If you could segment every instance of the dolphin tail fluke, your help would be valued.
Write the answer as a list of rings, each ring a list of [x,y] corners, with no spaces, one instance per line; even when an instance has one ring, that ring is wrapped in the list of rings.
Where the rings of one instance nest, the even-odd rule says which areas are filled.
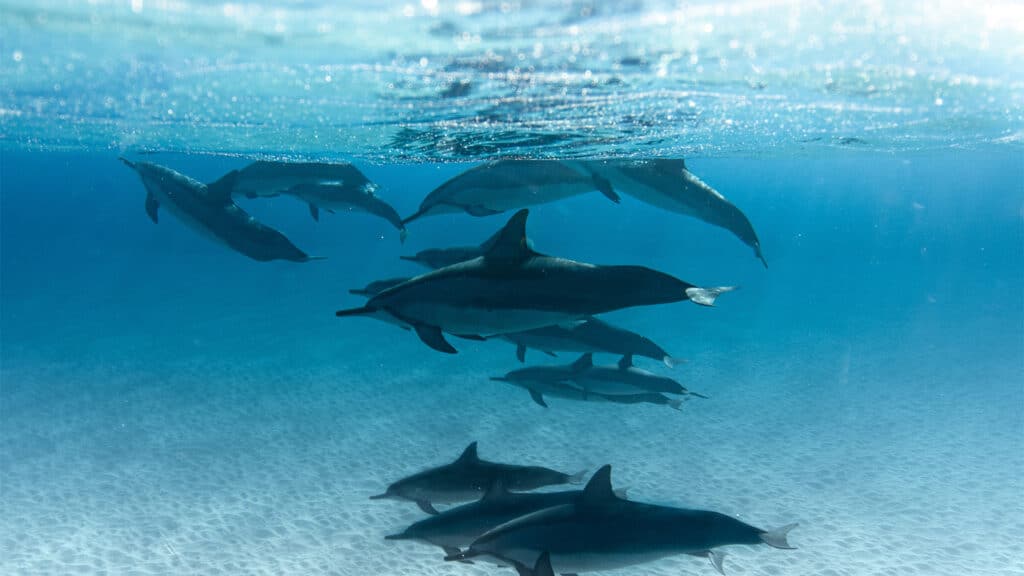
[[[787,538],[790,531],[798,526],[798,523],[793,523],[779,528],[761,533],[760,537],[763,542],[773,547],[781,549],[797,549],[790,545]]]
[[[672,398],[668,400],[667,405],[671,408],[677,410],[681,410],[682,405],[686,398]]]
[[[714,306],[715,301],[721,294],[738,289],[734,286],[720,286],[718,287],[710,287],[706,288],[696,287],[687,288],[685,291],[686,296],[695,303],[704,306]]]
[[[587,480],[588,476],[588,469],[584,469],[568,477],[568,484],[578,485],[582,484]]]
[[[666,355],[662,359],[665,366],[669,368],[674,368],[679,365],[687,362],[686,359],[674,357]]]

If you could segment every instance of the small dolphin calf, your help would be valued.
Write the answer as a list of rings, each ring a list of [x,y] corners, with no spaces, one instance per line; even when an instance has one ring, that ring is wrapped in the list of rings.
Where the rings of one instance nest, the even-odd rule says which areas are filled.
[[[531,249],[525,233],[528,210],[524,209],[512,217],[483,256],[418,276],[371,297],[363,307],[336,311],[337,316],[370,316],[413,328],[422,341],[436,350],[448,353],[458,352],[444,339],[443,332],[472,339],[582,320],[599,313],[628,307],[690,300],[711,307],[719,294],[734,289],[730,287],[700,288],[663,273],[640,266],[600,266],[542,255]]]
[[[449,555],[458,554],[462,547],[467,547],[475,540],[489,530],[511,520],[542,509],[574,502],[582,494],[581,490],[556,492],[520,493],[509,492],[499,481],[488,490],[480,500],[455,507],[412,524],[401,533],[385,536],[389,540],[411,540],[439,546]]]
[[[251,258],[260,261],[280,259],[298,262],[305,262],[313,259],[295,246],[281,233],[257,221],[232,201],[231,193],[237,172],[229,173],[217,181],[207,185],[168,168],[148,162],[133,162],[121,157],[123,162],[138,173],[147,191],[145,206],[147,214],[154,223],[158,223],[158,209],[163,207],[199,233]]]
[[[756,256],[767,267],[758,238],[751,224],[745,215],[722,195],[688,171],[682,159],[660,159],[640,160],[616,159],[603,161],[578,161],[569,163],[610,182],[615,190],[634,197],[649,204],[674,212],[694,217],[731,232],[754,250]]]
[[[524,362],[527,348],[538,349],[554,357],[554,351],[581,352],[603,352],[622,355],[644,356],[663,362],[666,366],[671,368],[684,361],[670,355],[661,347],[649,339],[634,332],[612,325],[597,318],[590,318],[583,322],[567,326],[549,326],[526,331],[499,335],[517,346],[516,355],[520,362]]]
[[[473,259],[481,256],[487,252],[500,235],[501,229],[478,246],[461,246],[423,250],[412,256],[400,256],[401,259],[418,263],[428,268],[437,269]]]
[[[449,180],[434,190],[424,199],[416,213],[404,220],[405,225],[424,216],[448,213],[465,212],[474,216],[487,216],[528,206],[546,203],[596,190],[615,202],[619,202],[619,197],[603,177],[591,171],[578,169],[556,160],[500,160],[486,163],[471,169]]]
[[[659,393],[644,392],[634,388],[618,390],[614,395],[588,391],[571,382],[566,376],[563,367],[533,367],[515,371],[500,377],[491,377],[491,381],[504,382],[527,390],[535,403],[547,409],[546,397],[553,397],[576,401],[627,404],[649,403],[659,405],[666,405],[678,411],[686,398],[671,398]]]
[[[610,478],[610,466],[605,465],[593,476],[579,499],[572,503],[545,509],[498,526],[475,540],[467,551],[448,556],[445,560],[463,560],[485,555],[521,566],[535,566],[540,556],[547,552],[554,572],[563,574],[617,569],[677,554],[686,554],[709,558],[719,570],[722,556],[712,549],[722,546],[740,544],[767,544],[776,548],[791,549],[786,536],[796,523],[769,532],[716,512],[667,507],[623,500],[613,493]]]
[[[671,378],[660,376],[632,366],[632,355],[625,355],[616,366],[595,366],[592,362],[592,353],[586,353],[572,364],[569,380],[584,390],[612,395],[623,386],[647,392],[666,393],[684,395],[688,394],[703,398],[708,397],[690,391]]]
[[[239,171],[232,190],[233,194],[252,198],[291,195],[307,203],[312,217],[318,221],[321,208],[330,212],[349,210],[363,211],[385,219],[400,231],[400,237],[405,240],[406,231],[397,212],[388,204],[375,195],[377,187],[360,170],[350,163],[302,163],[259,161],[251,164]]]
[[[480,459],[477,454],[477,442],[472,442],[455,462],[420,472],[391,484],[383,494],[371,497],[371,499],[392,499],[413,501],[426,513],[437,514],[434,503],[450,504],[479,499],[488,488],[498,483],[511,490],[524,491],[551,485],[580,483],[582,474],[570,475],[543,467],[525,466],[490,462]]]
[[[396,278],[392,278],[375,281],[370,283],[363,288],[355,289],[350,289],[349,293],[360,296],[371,297],[387,289],[391,288],[408,280],[408,277],[400,277]]]

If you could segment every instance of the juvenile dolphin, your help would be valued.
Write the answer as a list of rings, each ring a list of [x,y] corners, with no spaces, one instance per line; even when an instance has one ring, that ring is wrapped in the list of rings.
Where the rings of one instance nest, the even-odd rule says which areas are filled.
[[[734,289],[730,287],[700,288],[663,273],[640,266],[608,266],[588,264],[539,254],[530,248],[525,232],[528,210],[522,209],[511,218],[484,256],[424,274],[377,294],[362,307],[336,311],[337,316],[370,316],[413,328],[424,343],[438,351],[455,354],[456,349],[444,339],[443,332],[471,339],[582,320],[599,313],[635,306],[675,302],[689,299],[701,305],[711,306],[719,294]]]
[[[579,352],[603,352],[620,355],[644,356],[663,362],[666,366],[671,368],[684,361],[670,355],[661,347],[651,340],[634,332],[613,325],[596,318],[590,318],[583,322],[567,326],[549,326],[531,330],[499,335],[499,337],[515,344],[517,348],[516,355],[520,362],[524,362],[527,348],[538,349],[554,357],[554,351]]]
[[[481,536],[466,551],[447,556],[445,560],[463,560],[485,555],[521,566],[533,566],[544,552],[548,552],[553,570],[561,574],[609,570],[630,566],[677,554],[686,554],[710,558],[716,569],[720,569],[720,557],[714,549],[722,546],[741,544],[751,545],[764,544],[783,549],[792,549],[787,540],[787,533],[797,524],[791,524],[775,530],[766,531],[716,512],[675,508],[624,500],[614,495],[610,480],[610,466],[606,465],[595,473],[579,499],[572,503],[545,509],[516,519],[499,526]]]
[[[478,246],[461,246],[423,250],[412,256],[400,256],[401,259],[418,263],[428,268],[437,269],[452,265],[479,257],[486,253],[497,239],[501,232],[501,229]]]
[[[304,163],[257,161],[238,171],[232,193],[250,198],[291,195],[307,203],[312,217],[318,221],[320,208],[329,211],[356,210],[363,211],[385,219],[400,231],[400,237],[404,242],[406,231],[400,217],[393,207],[376,196],[377,185],[370,181],[360,170],[350,163]]]
[[[683,159],[654,159],[644,160],[615,159],[600,161],[575,161],[570,163],[610,182],[615,190],[634,197],[642,201],[670,211],[694,217],[729,231],[754,250],[755,255],[767,267],[757,235],[747,217],[721,194],[688,171]]]
[[[462,212],[475,216],[487,216],[528,206],[552,202],[565,198],[597,190],[616,203],[621,201],[607,181],[597,173],[576,168],[555,160],[497,160],[472,168],[449,180],[428,194],[421,204],[417,212],[403,221],[407,224],[423,216]]]
[[[592,353],[584,353],[571,367],[570,381],[584,390],[608,394],[622,386],[638,389],[646,392],[665,393],[696,396],[702,398],[708,398],[701,394],[691,392],[671,378],[660,376],[633,366],[631,355],[623,356],[616,366],[595,366],[592,362]]]
[[[281,259],[299,262],[305,262],[313,259],[295,246],[281,233],[257,221],[231,200],[231,192],[237,173],[231,172],[215,182],[207,185],[168,168],[148,162],[133,162],[121,157],[123,162],[138,173],[147,191],[145,206],[147,214],[154,223],[158,223],[158,211],[161,206],[199,233],[258,261]]]
[[[392,278],[375,281],[370,283],[363,288],[353,289],[348,290],[350,294],[371,297],[387,289],[391,288],[408,280],[408,277],[399,277],[397,278]]]
[[[508,383],[528,391],[533,401],[544,408],[548,407],[546,396],[585,402],[604,402],[626,404],[649,403],[659,405],[666,405],[678,411],[686,398],[671,398],[659,393],[645,392],[635,389],[612,394],[605,394],[587,391],[567,379],[559,379],[564,375],[552,371],[555,367],[535,367],[515,371],[504,376],[489,378],[493,381]]]
[[[551,485],[580,483],[582,474],[570,475],[543,467],[515,465],[491,462],[480,459],[477,454],[477,443],[473,441],[454,462],[417,473],[391,484],[384,493],[371,497],[371,499],[392,499],[414,501],[425,513],[438,514],[433,504],[437,503],[450,504],[479,499],[488,488],[498,483],[511,490],[524,491]]]
[[[480,500],[455,507],[412,524],[400,533],[385,536],[386,540],[412,540],[441,547],[447,555],[458,554],[463,547],[467,547],[477,538],[489,530],[515,518],[543,509],[573,502],[582,494],[581,490],[553,492],[519,493],[509,492],[500,481],[489,488]]]

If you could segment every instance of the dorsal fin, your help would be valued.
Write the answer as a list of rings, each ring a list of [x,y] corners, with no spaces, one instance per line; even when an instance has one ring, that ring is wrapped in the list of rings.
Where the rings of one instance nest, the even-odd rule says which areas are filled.
[[[477,442],[475,441],[470,444],[467,447],[455,462],[460,464],[476,462],[479,460],[477,453]]]
[[[585,370],[593,366],[592,353],[588,353],[590,352],[584,354],[571,365],[571,369],[574,371],[580,371]]]
[[[506,224],[495,236],[484,254],[484,258],[489,262],[510,263],[518,263],[536,254],[529,246],[525,232],[525,225],[529,213],[529,209],[522,209],[512,216]]]
[[[625,370],[633,366],[633,354],[625,354],[620,360],[618,364],[619,369]]]
[[[582,504],[586,506],[593,505],[597,505],[617,498],[612,488],[610,475],[611,473],[611,466],[607,464],[596,471],[587,484],[584,489],[581,498]]]
[[[482,501],[489,501],[506,498],[508,496],[509,492],[503,481],[500,479],[495,479],[487,489],[482,498]]]
[[[207,190],[210,197],[221,199],[227,202],[231,201],[231,197],[237,179],[240,174],[238,170],[232,170],[217,180],[207,185]]]

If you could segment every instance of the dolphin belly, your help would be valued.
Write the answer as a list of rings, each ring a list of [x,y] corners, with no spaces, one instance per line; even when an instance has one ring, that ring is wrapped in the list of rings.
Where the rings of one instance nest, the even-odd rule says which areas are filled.
[[[513,307],[501,308],[440,302],[411,301],[396,311],[398,317],[418,321],[431,326],[436,326],[451,334],[474,334],[484,336],[490,336],[503,333],[519,331],[578,320],[582,315],[551,310],[533,309],[527,307]]]

